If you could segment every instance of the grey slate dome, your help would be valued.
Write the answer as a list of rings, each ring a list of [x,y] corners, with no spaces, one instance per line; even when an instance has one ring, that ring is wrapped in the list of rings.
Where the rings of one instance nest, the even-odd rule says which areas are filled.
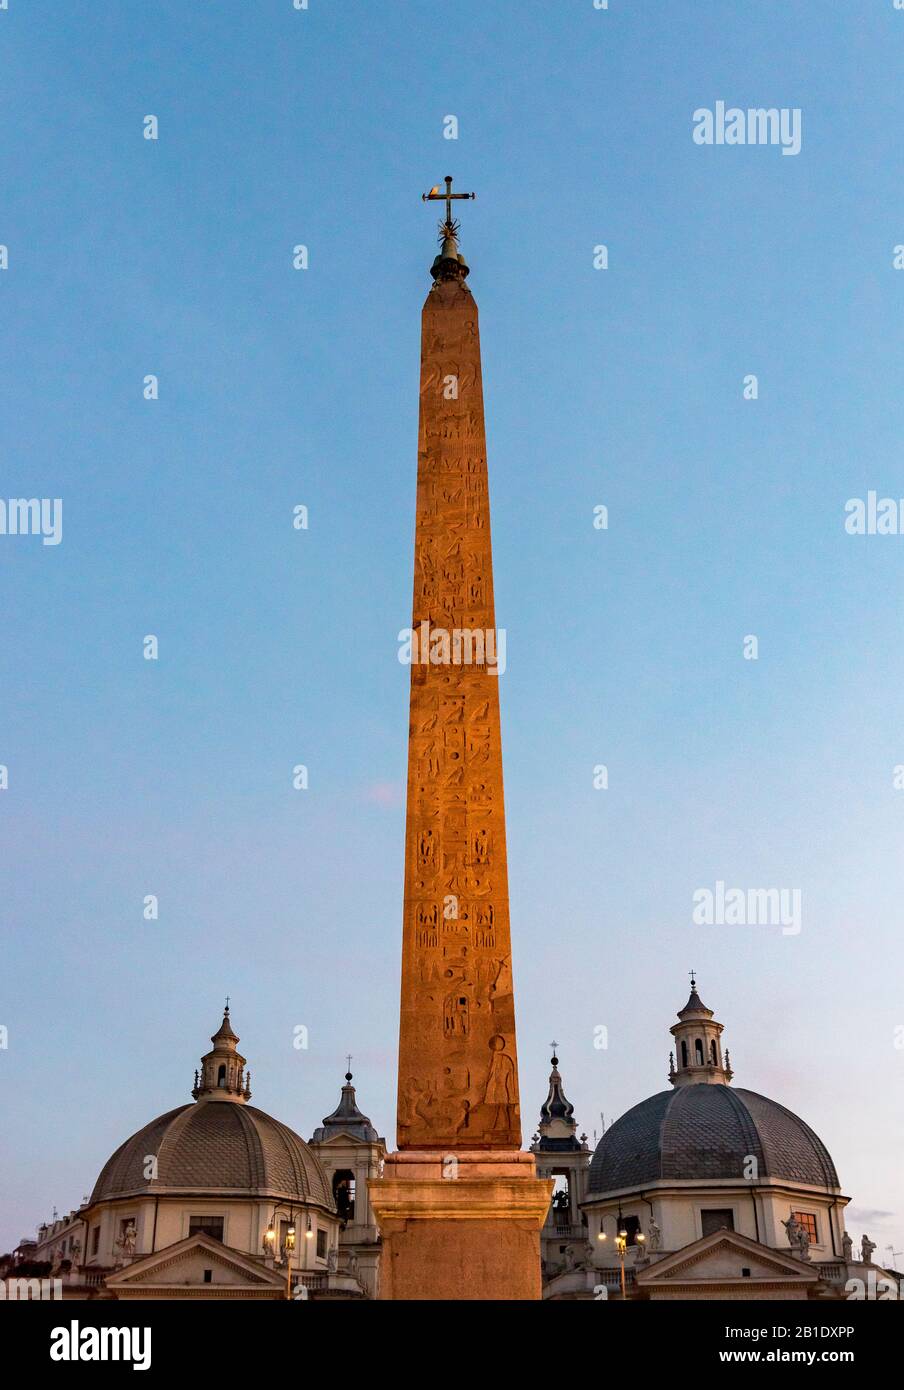
[[[219,1196],[258,1196],[298,1203],[313,1203],[335,1212],[329,1181],[318,1158],[299,1135],[264,1112],[246,1103],[251,1094],[249,1074],[237,1046],[240,1040],[231,1026],[228,999],[221,1025],[211,1039],[214,1046],[201,1060],[192,1091],[196,1103],[178,1107],[152,1120],[117,1149],[100,1172],[91,1197],[91,1204],[119,1197],[208,1191]],[[156,1157],[156,1176],[150,1180],[146,1175],[149,1157]]]
[[[669,1077],[674,1089],[656,1094],[628,1111],[603,1135],[590,1164],[589,1190],[596,1194],[640,1187],[659,1180],[743,1180],[749,1157],[756,1158],[758,1176],[838,1190],[839,1180],[831,1156],[819,1137],[791,1110],[757,1093],[728,1085],[733,1075],[727,1050],[723,1058],[721,1038],[723,1026],[698,995],[695,974],[691,971],[691,994],[670,1030],[675,1042],[675,1052],[670,1054]]]
[[[250,1104],[214,1103],[184,1105],[154,1119],[122,1144],[105,1164],[92,1192],[91,1203],[124,1196],[206,1189],[221,1195],[263,1195],[289,1201],[318,1204],[331,1212],[334,1208],[328,1180],[320,1161],[297,1133]],[[152,1182],[145,1175],[149,1154],[157,1157],[157,1177]]]
[[[609,1128],[597,1146],[590,1168],[589,1191],[602,1193],[640,1186],[661,1179],[741,1179],[747,1155],[757,1158],[760,1176],[833,1188],[839,1187],[838,1175],[828,1150],[816,1134],[794,1112],[754,1092],[721,1084],[698,1083],[661,1092],[633,1107]]]

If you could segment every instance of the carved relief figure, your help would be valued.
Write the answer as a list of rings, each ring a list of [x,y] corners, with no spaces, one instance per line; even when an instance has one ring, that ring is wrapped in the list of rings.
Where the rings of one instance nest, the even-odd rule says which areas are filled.
[[[459,994],[448,995],[444,1001],[444,1034],[448,1037],[464,1037],[468,1035],[470,1026],[469,1021],[469,1001],[467,996]]]
[[[478,948],[495,948],[496,942],[496,936],[494,928],[494,910],[491,902],[477,906],[475,927],[476,931],[475,943]]]
[[[510,1125],[510,1109],[516,1102],[516,1080],[514,1062],[506,1051],[506,1039],[498,1034],[494,1034],[489,1041],[491,1054],[484,1099],[485,1103],[494,1109],[494,1115],[491,1127],[495,1129],[506,1128]]]

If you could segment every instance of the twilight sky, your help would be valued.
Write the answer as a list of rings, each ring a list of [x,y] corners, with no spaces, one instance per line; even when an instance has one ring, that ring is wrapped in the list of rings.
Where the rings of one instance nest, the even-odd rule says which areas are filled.
[[[0,13],[2,320],[2,496],[63,498],[63,543],[1,534],[0,730],[2,863],[0,1250],[83,1198],[112,1149],[154,1115],[183,1102],[228,992],[258,1104],[307,1136],[335,1105],[349,1050],[362,1107],[393,1142],[408,690],[395,639],[410,617],[416,463],[419,326],[437,218],[419,196],[447,173],[479,197],[462,212],[462,242],[481,315],[498,621],[508,635],[501,691],[513,943],[525,1140],[545,1095],[552,1037],[578,1119],[590,1134],[666,1083],[669,1030],[696,966],[701,996],[725,1024],[737,1082],[797,1110],[826,1141],[853,1202],[847,1229],[904,1249],[902,1187],[904,792],[893,784],[904,755],[904,535],[847,535],[847,499],[904,495],[902,356],[904,189],[900,138],[904,16],[889,0],[686,0],[557,0],[314,0],[301,12],[289,0],[13,1]],[[717,104],[801,109],[802,148],[695,144],[693,111]],[[801,927],[694,924],[693,893],[716,886],[801,890]],[[159,661],[143,659],[145,635],[158,636]],[[298,763],[309,766],[308,791],[291,786]],[[146,375],[159,376],[159,400],[143,399]],[[159,920],[144,920],[146,895],[159,897]],[[594,789],[595,765],[608,766],[609,790]],[[142,138],[146,115],[158,116],[159,139]]]

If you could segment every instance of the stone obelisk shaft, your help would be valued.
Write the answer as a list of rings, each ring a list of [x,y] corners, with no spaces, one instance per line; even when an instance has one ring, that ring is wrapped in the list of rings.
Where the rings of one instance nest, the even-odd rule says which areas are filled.
[[[432,268],[435,283],[423,311],[405,876],[397,1153],[387,1155],[380,1177],[368,1180],[368,1191],[381,1233],[380,1298],[385,1299],[526,1300],[540,1297],[540,1229],[549,1210],[553,1180],[537,1178],[534,1154],[521,1152],[511,964],[497,671],[504,665],[495,627],[485,438],[477,309],[464,281],[468,272],[456,243],[454,225],[447,211],[442,249]]]
[[[519,1149],[521,1142],[513,997],[499,709],[499,673],[505,650],[495,630],[488,482],[477,306],[453,260],[437,258],[441,269],[423,307],[407,805],[398,1114],[399,1149]]]

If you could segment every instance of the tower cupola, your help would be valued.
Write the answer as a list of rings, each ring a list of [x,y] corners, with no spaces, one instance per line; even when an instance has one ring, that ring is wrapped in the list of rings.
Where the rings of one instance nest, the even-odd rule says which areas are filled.
[[[534,1146],[536,1150],[555,1151],[586,1150],[587,1144],[577,1138],[577,1123],[574,1118],[574,1107],[564,1093],[562,1077],[558,1069],[558,1059],[554,1043],[547,1099],[541,1105],[537,1139]]]
[[[231,1028],[228,1000],[219,1030],[211,1038],[214,1048],[202,1057],[200,1074],[196,1071],[192,1096],[197,1101],[227,1101],[245,1103],[251,1098],[250,1073],[245,1071],[246,1060],[237,1050],[239,1038]]]
[[[691,992],[687,1003],[677,1016],[679,1021],[669,1029],[675,1039],[675,1052],[670,1055],[669,1080],[673,1086],[704,1083],[728,1085],[733,1075],[727,1051],[723,1058],[721,1040],[724,1025],[714,1019],[713,1011],[704,1005],[697,991],[695,974],[691,971]]]

